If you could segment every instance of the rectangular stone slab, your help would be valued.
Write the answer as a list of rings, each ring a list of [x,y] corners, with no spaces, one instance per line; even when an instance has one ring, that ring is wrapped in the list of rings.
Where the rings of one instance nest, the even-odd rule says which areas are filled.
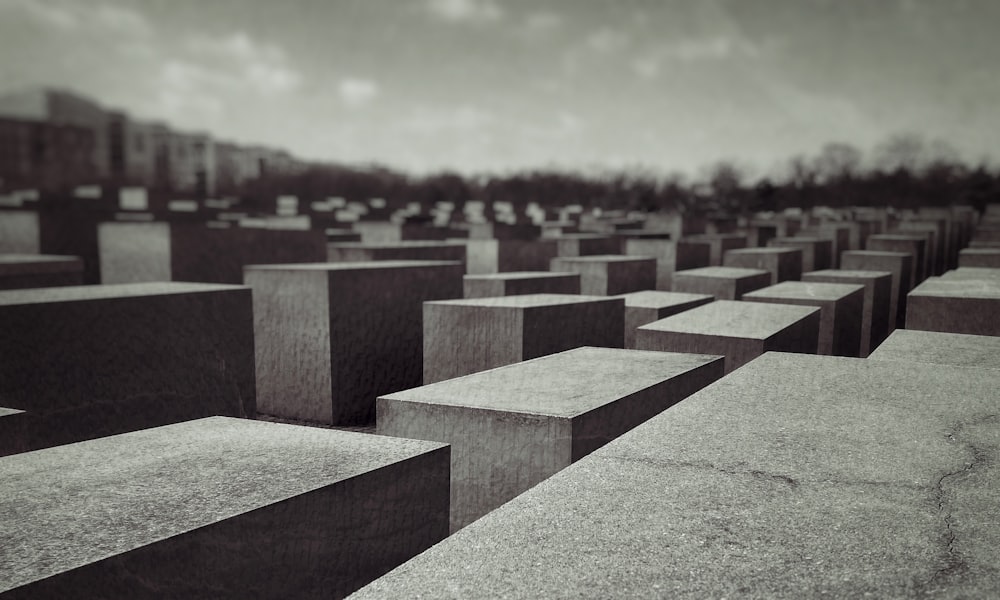
[[[631,256],[648,256],[656,259],[656,289],[667,291],[671,286],[671,278],[679,259],[677,253],[677,245],[675,241],[668,239],[629,238],[624,240],[624,254]],[[705,250],[704,258],[698,263],[684,268],[694,268],[698,266],[707,266],[708,260],[707,250]]]
[[[0,290],[75,285],[82,285],[84,265],[80,257],[28,254],[0,254]]]
[[[415,241],[382,242],[336,243],[327,244],[327,260],[334,262],[365,262],[387,260],[416,260],[459,261],[464,264],[466,259],[466,252],[464,243],[453,243],[413,240]]]
[[[864,286],[853,284],[816,283],[804,282],[785,282],[743,295],[745,301],[816,306],[821,308],[819,335],[817,350],[818,354],[858,357],[861,347],[862,327],[864,307]]]
[[[718,354],[725,356],[725,367],[727,374],[769,351],[780,351],[814,353],[817,347],[820,321],[820,309],[814,307],[719,300],[637,328],[636,341],[637,349],[648,350]]]
[[[802,264],[802,272],[807,272],[832,268],[833,260],[833,241],[829,239],[824,239],[813,237],[780,237],[771,239],[767,243],[767,247],[789,247],[801,249],[803,253]]]
[[[976,279],[962,280],[931,277],[912,290],[908,296],[908,307],[906,319],[906,329],[996,336],[1000,335],[1000,280]]]
[[[428,384],[582,346],[622,348],[624,325],[624,299],[581,295],[532,294],[505,297],[425,302],[423,312],[423,383]]]
[[[381,397],[378,401],[377,434],[451,443],[451,531],[457,530],[723,375],[722,357],[584,347]]]
[[[659,291],[640,291],[619,296],[625,300],[625,317],[624,348],[629,349],[636,349],[636,331],[638,327],[708,303],[715,300],[714,296],[703,294],[693,294]]]
[[[672,281],[672,291],[676,292],[700,294],[708,294],[720,300],[738,300],[748,292],[771,285],[771,275],[767,270],[733,267],[726,267],[716,266],[675,272]]]
[[[518,271],[537,271],[549,269],[550,260],[557,256],[557,244],[555,240],[517,240],[470,239],[465,242],[467,257],[467,272],[471,274],[479,274]]]
[[[876,251],[851,251],[843,254],[841,265],[844,270],[858,270],[887,271],[892,273],[892,283],[890,300],[889,332],[904,325],[905,321],[906,295],[912,287],[910,280],[912,256],[907,253]]]
[[[377,261],[286,265],[247,266],[244,279],[253,290],[258,410],[263,413],[294,419],[340,425],[362,425],[374,422],[374,400],[378,395],[421,385],[423,368],[422,307],[424,301],[461,297],[463,266],[456,261]]]
[[[995,514],[998,474],[996,459],[1000,431],[995,392],[1000,386],[1000,371],[803,355],[769,354],[697,393],[559,473],[358,592],[356,600],[419,596],[429,598],[663,597],[698,598],[852,598],[991,598],[1000,585],[997,566],[1000,529]]]
[[[644,290],[654,290],[656,286],[656,259],[649,257],[614,255],[592,255],[575,257],[562,257],[551,259],[550,270],[558,272],[575,272],[580,274],[581,293],[591,295],[615,295]]]
[[[0,598],[326,598],[346,595],[444,538],[448,532],[449,449],[442,444],[240,419],[218,417],[199,420],[7,457],[0,462],[0,537],[5,541],[0,556]]]
[[[580,273],[541,271],[516,272],[470,275],[465,275],[463,279],[464,298],[478,298],[542,293],[561,294],[580,294]]]
[[[848,270],[847,269],[816,271],[802,275],[802,282],[846,283],[864,286],[864,303],[862,313],[860,358],[866,357],[889,335],[890,299],[893,273],[886,271]]]
[[[958,267],[973,267],[1000,268],[1000,248],[966,248],[959,251]]]
[[[582,233],[580,234],[564,234],[554,238],[557,242],[557,256],[564,257],[615,254],[620,250],[620,243],[616,238],[609,236]]]
[[[723,260],[723,266],[767,270],[771,275],[771,285],[784,281],[801,279],[802,273],[802,250],[798,248],[766,247],[767,248],[755,247],[750,248],[730,250],[725,253]]]
[[[0,407],[0,457],[29,451],[29,423],[30,415],[23,411],[8,408]]]
[[[253,315],[250,289],[242,286],[194,283],[166,282],[158,283],[54,287],[0,292],[0,397],[5,406],[30,412],[33,422],[30,448],[36,449],[213,415],[254,417],[255,409]]]
[[[897,330],[868,357],[873,360],[888,360],[908,362],[918,362],[969,367],[1000,369],[1000,337],[901,329]]]
[[[878,234],[869,236],[866,247],[867,250],[896,252],[902,252],[910,254],[913,258],[910,273],[911,289],[921,282],[927,275],[924,268],[927,242],[923,235]]]

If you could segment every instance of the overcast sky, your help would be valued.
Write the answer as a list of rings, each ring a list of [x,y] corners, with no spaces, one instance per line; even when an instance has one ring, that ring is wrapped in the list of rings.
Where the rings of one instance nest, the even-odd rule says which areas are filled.
[[[301,157],[352,163],[375,162],[416,172],[439,169],[473,172],[532,167],[640,167],[696,173],[701,166],[722,158],[765,171],[797,153],[815,153],[826,141],[848,142],[866,150],[893,133],[912,132],[949,141],[968,161],[998,155],[995,145],[1000,136],[1000,2],[991,0],[135,0],[0,0],[0,93],[42,84],[79,91],[142,118],[164,119],[180,129],[207,130],[219,138],[284,147]]]

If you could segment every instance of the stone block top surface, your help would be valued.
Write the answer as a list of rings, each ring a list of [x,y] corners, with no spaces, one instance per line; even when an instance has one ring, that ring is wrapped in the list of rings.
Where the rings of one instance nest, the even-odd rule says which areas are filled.
[[[885,277],[892,277],[893,273],[888,271],[856,270],[832,269],[824,269],[803,274],[803,277],[812,275],[822,277],[852,279],[877,279]]]
[[[551,260],[556,261],[575,263],[602,263],[625,262],[640,262],[656,259],[651,256],[623,255],[619,255],[590,255],[580,256],[556,257]]]
[[[464,280],[497,280],[501,281],[518,280],[543,279],[559,278],[563,277],[572,278],[578,278],[580,273],[570,272],[546,271],[523,271],[521,272],[504,272],[484,274],[470,274],[464,275]]]
[[[249,290],[249,287],[239,285],[183,282],[150,282],[146,283],[90,285],[0,291],[0,306],[10,306],[32,304],[40,304],[149,296],[155,296],[239,290]]]
[[[741,255],[756,255],[761,254],[765,255],[782,254],[791,254],[801,252],[801,250],[795,248],[773,247],[756,247],[752,248],[744,248],[728,250],[726,254]]]
[[[692,302],[713,300],[714,296],[702,294],[675,292],[648,290],[619,295],[614,297],[625,299],[625,307],[651,308],[655,309],[673,306]]]
[[[1000,337],[901,329],[897,329],[868,357],[872,360],[890,360],[985,368],[1000,369]]]
[[[751,277],[763,275],[770,275],[769,271],[757,269],[737,267],[715,266],[711,266],[674,272],[675,277],[679,275],[689,275],[701,277],[711,277],[729,279],[737,279],[745,277]]]
[[[816,307],[722,300],[717,300],[705,305],[651,323],[638,328],[645,330],[677,332],[720,336],[725,337],[759,339],[768,339],[777,332],[820,310]]]
[[[425,260],[388,260],[383,261],[331,262],[280,264],[246,265],[243,269],[258,271],[349,271],[412,268],[417,268],[437,266],[461,265],[461,261]]]
[[[571,294],[555,294],[544,293],[497,297],[426,301],[424,305],[437,305],[460,306],[491,308],[510,308],[517,309],[586,303],[598,301],[614,301],[619,299],[615,297],[603,296],[591,296]]]
[[[843,253],[852,256],[863,256],[893,258],[900,258],[908,256],[913,256],[908,253],[876,250],[851,250]]]
[[[392,463],[442,448],[445,444],[223,417],[213,417],[5,457],[0,475],[0,537],[7,552],[0,552],[0,592],[205,526],[357,476]]]
[[[83,272],[83,262],[81,258],[74,256],[21,254],[0,254],[0,275],[13,275],[51,273],[78,272]]]
[[[931,297],[974,298],[981,299],[1000,299],[1000,280],[978,279],[945,279],[937,277],[930,277],[909,292],[908,297],[924,296]]]
[[[0,417],[13,415],[16,414],[23,414],[25,411],[10,408],[0,407]]]
[[[972,255],[987,256],[993,256],[1000,255],[1000,248],[994,248],[985,247],[981,248],[965,248],[960,250],[960,254]]]
[[[864,289],[862,285],[850,284],[792,281],[786,281],[744,294],[744,298],[766,298],[813,299],[825,301],[836,301],[860,290]]]
[[[448,598],[641,597],[699,598],[912,597],[993,597],[1000,586],[997,564],[1000,529],[995,516],[1000,423],[994,391],[1000,387],[1000,371],[770,352],[712,384],[540,484],[359,591],[357,599],[404,597]]]
[[[381,397],[390,400],[474,408],[525,414],[570,418],[587,412],[691,370],[724,359],[720,356],[589,347],[582,347],[387,395]]]
[[[939,278],[943,280],[952,280],[956,281],[967,280],[1000,280],[1000,269],[984,267],[961,267],[945,272]]]

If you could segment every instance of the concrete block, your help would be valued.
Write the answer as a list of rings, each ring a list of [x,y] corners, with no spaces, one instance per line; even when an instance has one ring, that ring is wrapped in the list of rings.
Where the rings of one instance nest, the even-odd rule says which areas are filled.
[[[378,395],[421,385],[423,368],[422,315],[424,301],[461,297],[462,265],[455,261],[376,261],[312,264],[248,266],[245,271],[245,282],[253,289],[254,327],[256,346],[256,378],[259,412],[281,417],[340,425],[366,424],[374,421],[374,400]]]
[[[592,295],[615,295],[644,290],[654,290],[656,286],[656,275],[657,263],[655,258],[649,257],[614,255],[591,255],[593,256],[562,257],[551,259],[550,270],[558,272],[574,272],[580,274],[581,293]]]
[[[478,298],[546,293],[551,294],[580,294],[580,273],[541,271],[530,272],[513,272],[473,275],[465,275],[463,280],[464,298]]]
[[[860,357],[864,358],[889,335],[890,300],[893,273],[885,271],[848,270],[826,270],[803,274],[802,282],[839,283],[860,285],[864,286],[864,303],[862,312]]]
[[[1000,268],[1000,248],[965,248],[959,251],[958,267]]]
[[[872,251],[853,251],[842,254],[841,268],[848,270],[886,271],[892,273],[889,314],[889,332],[904,325],[906,302],[906,295],[912,287],[910,276],[912,270],[913,256],[907,253]]]
[[[572,257],[594,255],[606,255],[618,253],[621,245],[616,238],[604,235],[590,234],[564,234],[552,239],[557,240],[557,257]]]
[[[83,262],[79,257],[23,254],[0,254],[0,290],[77,285],[83,284]]]
[[[778,237],[768,241],[768,247],[787,247],[802,249],[802,272],[830,269],[833,264],[833,240],[814,237],[797,237]]]
[[[949,262],[947,243],[947,221],[939,220],[920,219],[922,220],[905,220],[900,222],[896,229],[896,233],[908,234],[912,233],[926,235],[926,243],[925,272],[929,275],[938,275],[946,269],[946,263]]]
[[[629,349],[636,349],[636,344],[635,340],[637,327],[650,323],[716,300],[712,295],[657,291],[640,291],[619,296],[625,300],[625,317],[624,348]]]
[[[995,450],[999,423],[995,415],[998,371],[771,353],[697,393],[535,487],[360,591],[357,600],[419,596],[428,598],[667,597],[702,598],[800,598],[826,596],[841,598],[993,597],[1000,584],[996,567],[1000,532],[993,508],[996,504]]]
[[[467,273],[478,274],[521,271],[543,271],[548,269],[551,260],[557,256],[557,242],[553,240],[517,240],[470,239],[465,243],[467,256]]]
[[[754,247],[727,251],[723,259],[723,266],[765,270],[771,274],[770,284],[775,284],[783,281],[800,280],[802,273],[802,260],[803,252],[800,248],[774,247]]]
[[[0,536],[5,542],[0,556],[0,598],[322,598],[343,597],[446,537],[448,530],[449,448],[440,444],[297,426],[218,417],[188,422],[7,457],[0,461]]]
[[[30,448],[36,449],[213,415],[254,417],[255,409],[253,320],[250,288],[240,286],[167,282],[159,283],[58,287],[0,292],[0,397],[4,406],[29,412],[33,421]]]
[[[0,457],[29,451],[30,428],[30,415],[23,411],[0,407]]]
[[[469,240],[519,240],[530,241],[539,239],[542,234],[542,230],[541,226],[532,224],[516,224],[516,225],[501,223],[471,223],[469,226]]]
[[[723,376],[722,357],[583,347],[382,397],[378,401],[377,434],[443,442],[451,444],[451,531],[456,531],[644,421]]]
[[[443,241],[450,233],[446,228],[434,227],[420,223],[396,223],[385,221],[358,221],[352,224],[352,229],[361,234],[361,242],[374,245],[389,244],[404,241]]]
[[[714,234],[698,234],[681,238],[678,242],[678,254],[689,252],[687,246],[697,245],[709,247],[709,266],[721,266],[723,257],[727,251],[747,247],[747,236],[742,234],[726,233],[718,233]],[[679,265],[677,270],[681,270]]]
[[[813,353],[817,347],[820,321],[820,309],[814,307],[730,301],[719,300],[637,328],[636,341],[637,349],[648,350],[718,354],[725,356],[725,370],[729,373],[769,351]]]
[[[817,283],[804,282],[785,282],[743,295],[745,301],[816,306],[821,308],[819,335],[817,350],[817,354],[858,357],[861,347],[862,327],[864,307],[864,286],[853,284]]]
[[[41,226],[39,212],[26,210],[0,210],[0,253],[9,254],[41,254]]]
[[[100,253],[102,283],[132,283],[158,281],[182,281],[242,284],[242,268],[248,264],[299,262],[321,262],[325,260],[325,237],[323,232],[250,228],[213,229],[200,224],[182,224],[158,222],[105,222],[98,226],[98,241]]]
[[[702,268],[676,272],[673,277],[672,290],[676,292],[703,294],[711,295],[720,300],[739,300],[745,293],[767,286],[771,284],[771,275],[767,270],[732,267],[706,267]]]
[[[582,346],[623,348],[624,300],[619,298],[546,294],[533,294],[494,298],[425,302],[423,311],[424,343],[423,368],[423,383],[428,384]]]
[[[624,240],[624,254],[631,256],[648,256],[656,259],[656,290],[670,291],[672,275],[676,268],[677,254],[677,244],[673,240],[658,238],[639,238],[631,237]],[[707,266],[708,256],[706,249],[702,264],[691,266]]]
[[[906,329],[995,336],[1000,335],[1000,319],[996,319],[1000,311],[1000,280],[979,279],[952,280],[931,276],[908,294],[907,304]]]
[[[673,272],[707,267],[712,266],[712,246],[711,242],[696,239],[692,240],[689,236],[684,244],[680,242],[684,240],[679,240],[675,245],[675,264]]]
[[[373,243],[366,242],[358,243],[342,243],[328,244],[326,259],[332,262],[355,262],[417,260],[450,261],[459,261],[465,264],[466,260],[466,249],[464,243],[429,241],[418,241],[408,241]]]
[[[910,274],[911,288],[916,286],[927,276],[924,268],[925,262],[926,238],[922,235],[882,234],[869,236],[867,244],[867,251],[899,252],[908,253],[913,257]]]
[[[895,332],[868,357],[872,360],[886,360],[910,363],[926,363],[981,368],[1000,369],[1000,337],[984,335],[974,335],[900,329]]]
[[[851,226],[837,222],[824,222],[812,227],[801,230],[799,236],[806,237],[824,239],[831,241],[830,258],[830,268],[838,268],[839,265],[838,260],[841,252],[850,250],[861,249],[851,247],[850,243],[851,233]],[[804,272],[809,272],[805,268]]]

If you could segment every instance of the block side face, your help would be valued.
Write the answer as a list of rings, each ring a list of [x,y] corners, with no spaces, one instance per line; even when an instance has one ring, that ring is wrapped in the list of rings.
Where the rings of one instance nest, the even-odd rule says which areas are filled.
[[[41,241],[39,217],[38,213],[27,211],[0,211],[0,253],[41,254]]]
[[[0,457],[29,451],[30,430],[29,432],[31,414],[26,412],[12,409],[0,408]]]
[[[474,306],[425,304],[423,308],[423,384],[428,384],[516,362],[523,360],[522,309],[507,307],[498,308]]]
[[[555,275],[551,277],[524,279],[514,279],[506,281],[505,295],[550,294],[581,294],[579,273],[571,275]]]
[[[534,415],[383,399],[379,400],[377,434],[442,442],[451,444],[451,531],[455,532],[567,466],[571,463],[571,432],[569,419]]]
[[[476,298],[486,298],[507,295],[505,282],[501,280],[465,279],[463,282],[463,297],[467,299]]]
[[[732,279],[717,277],[708,277],[680,272],[674,272],[672,279],[672,291],[677,292],[712,295],[716,300],[737,300],[736,281]]]
[[[751,338],[726,337],[717,335],[670,331],[640,329],[636,333],[636,346],[638,350],[644,350],[717,355],[724,356],[724,370],[727,374],[758,357],[765,351],[764,340]]]
[[[607,299],[558,306],[540,307],[525,310],[523,314],[523,344],[522,361],[582,346],[593,346],[611,348],[624,348],[625,307],[623,299]]]
[[[578,460],[722,377],[725,372],[725,358],[718,359],[693,368],[686,372],[667,377],[662,381],[647,388],[628,395],[572,419],[572,462]]]
[[[244,287],[218,291],[147,296],[107,298],[85,301],[0,307],[0,355],[5,356],[0,372],[0,396],[8,407],[32,412],[33,420],[31,448],[37,449],[213,415],[254,417],[256,409],[255,392],[253,320],[250,290]]]
[[[377,396],[421,385],[423,378],[425,337],[423,318],[424,302],[461,297],[463,266],[458,264],[406,268],[333,272],[330,277],[330,358],[333,398],[331,422],[335,424],[369,424],[375,416],[374,400]]]
[[[609,263],[607,271],[607,284],[606,295],[612,295],[624,294],[637,291],[652,290],[656,289],[656,259],[649,259],[624,262]]]
[[[935,296],[911,293],[907,299],[906,329],[975,335],[1000,336],[1000,321],[995,317],[1000,311],[1000,300],[996,299],[973,298],[948,296]]]
[[[253,290],[254,331],[256,350],[256,380],[258,399],[258,409],[261,413],[294,419],[330,423],[332,401],[330,303],[327,273],[247,269],[244,279]]]
[[[814,354],[819,344],[819,340],[822,323],[821,318],[821,310],[817,310],[812,313],[788,325],[763,342],[763,352],[788,352],[800,354]]]
[[[508,240],[500,243],[498,258],[498,271],[503,272],[530,271],[543,271],[548,269],[552,259],[558,256],[558,249],[555,240]]]
[[[163,223],[102,223],[97,226],[101,280],[102,284],[131,283],[174,280],[173,274],[172,243],[170,225]]]
[[[483,239],[470,239],[466,244],[467,273],[472,274],[480,274],[495,273],[499,271],[499,250],[500,242],[497,240]]]
[[[836,301],[830,300],[821,300],[810,298],[769,297],[756,295],[746,297],[745,301],[775,304],[784,304],[802,306],[812,306],[820,309],[818,346],[810,351],[823,355],[831,355],[834,349],[835,331],[835,317]]]

